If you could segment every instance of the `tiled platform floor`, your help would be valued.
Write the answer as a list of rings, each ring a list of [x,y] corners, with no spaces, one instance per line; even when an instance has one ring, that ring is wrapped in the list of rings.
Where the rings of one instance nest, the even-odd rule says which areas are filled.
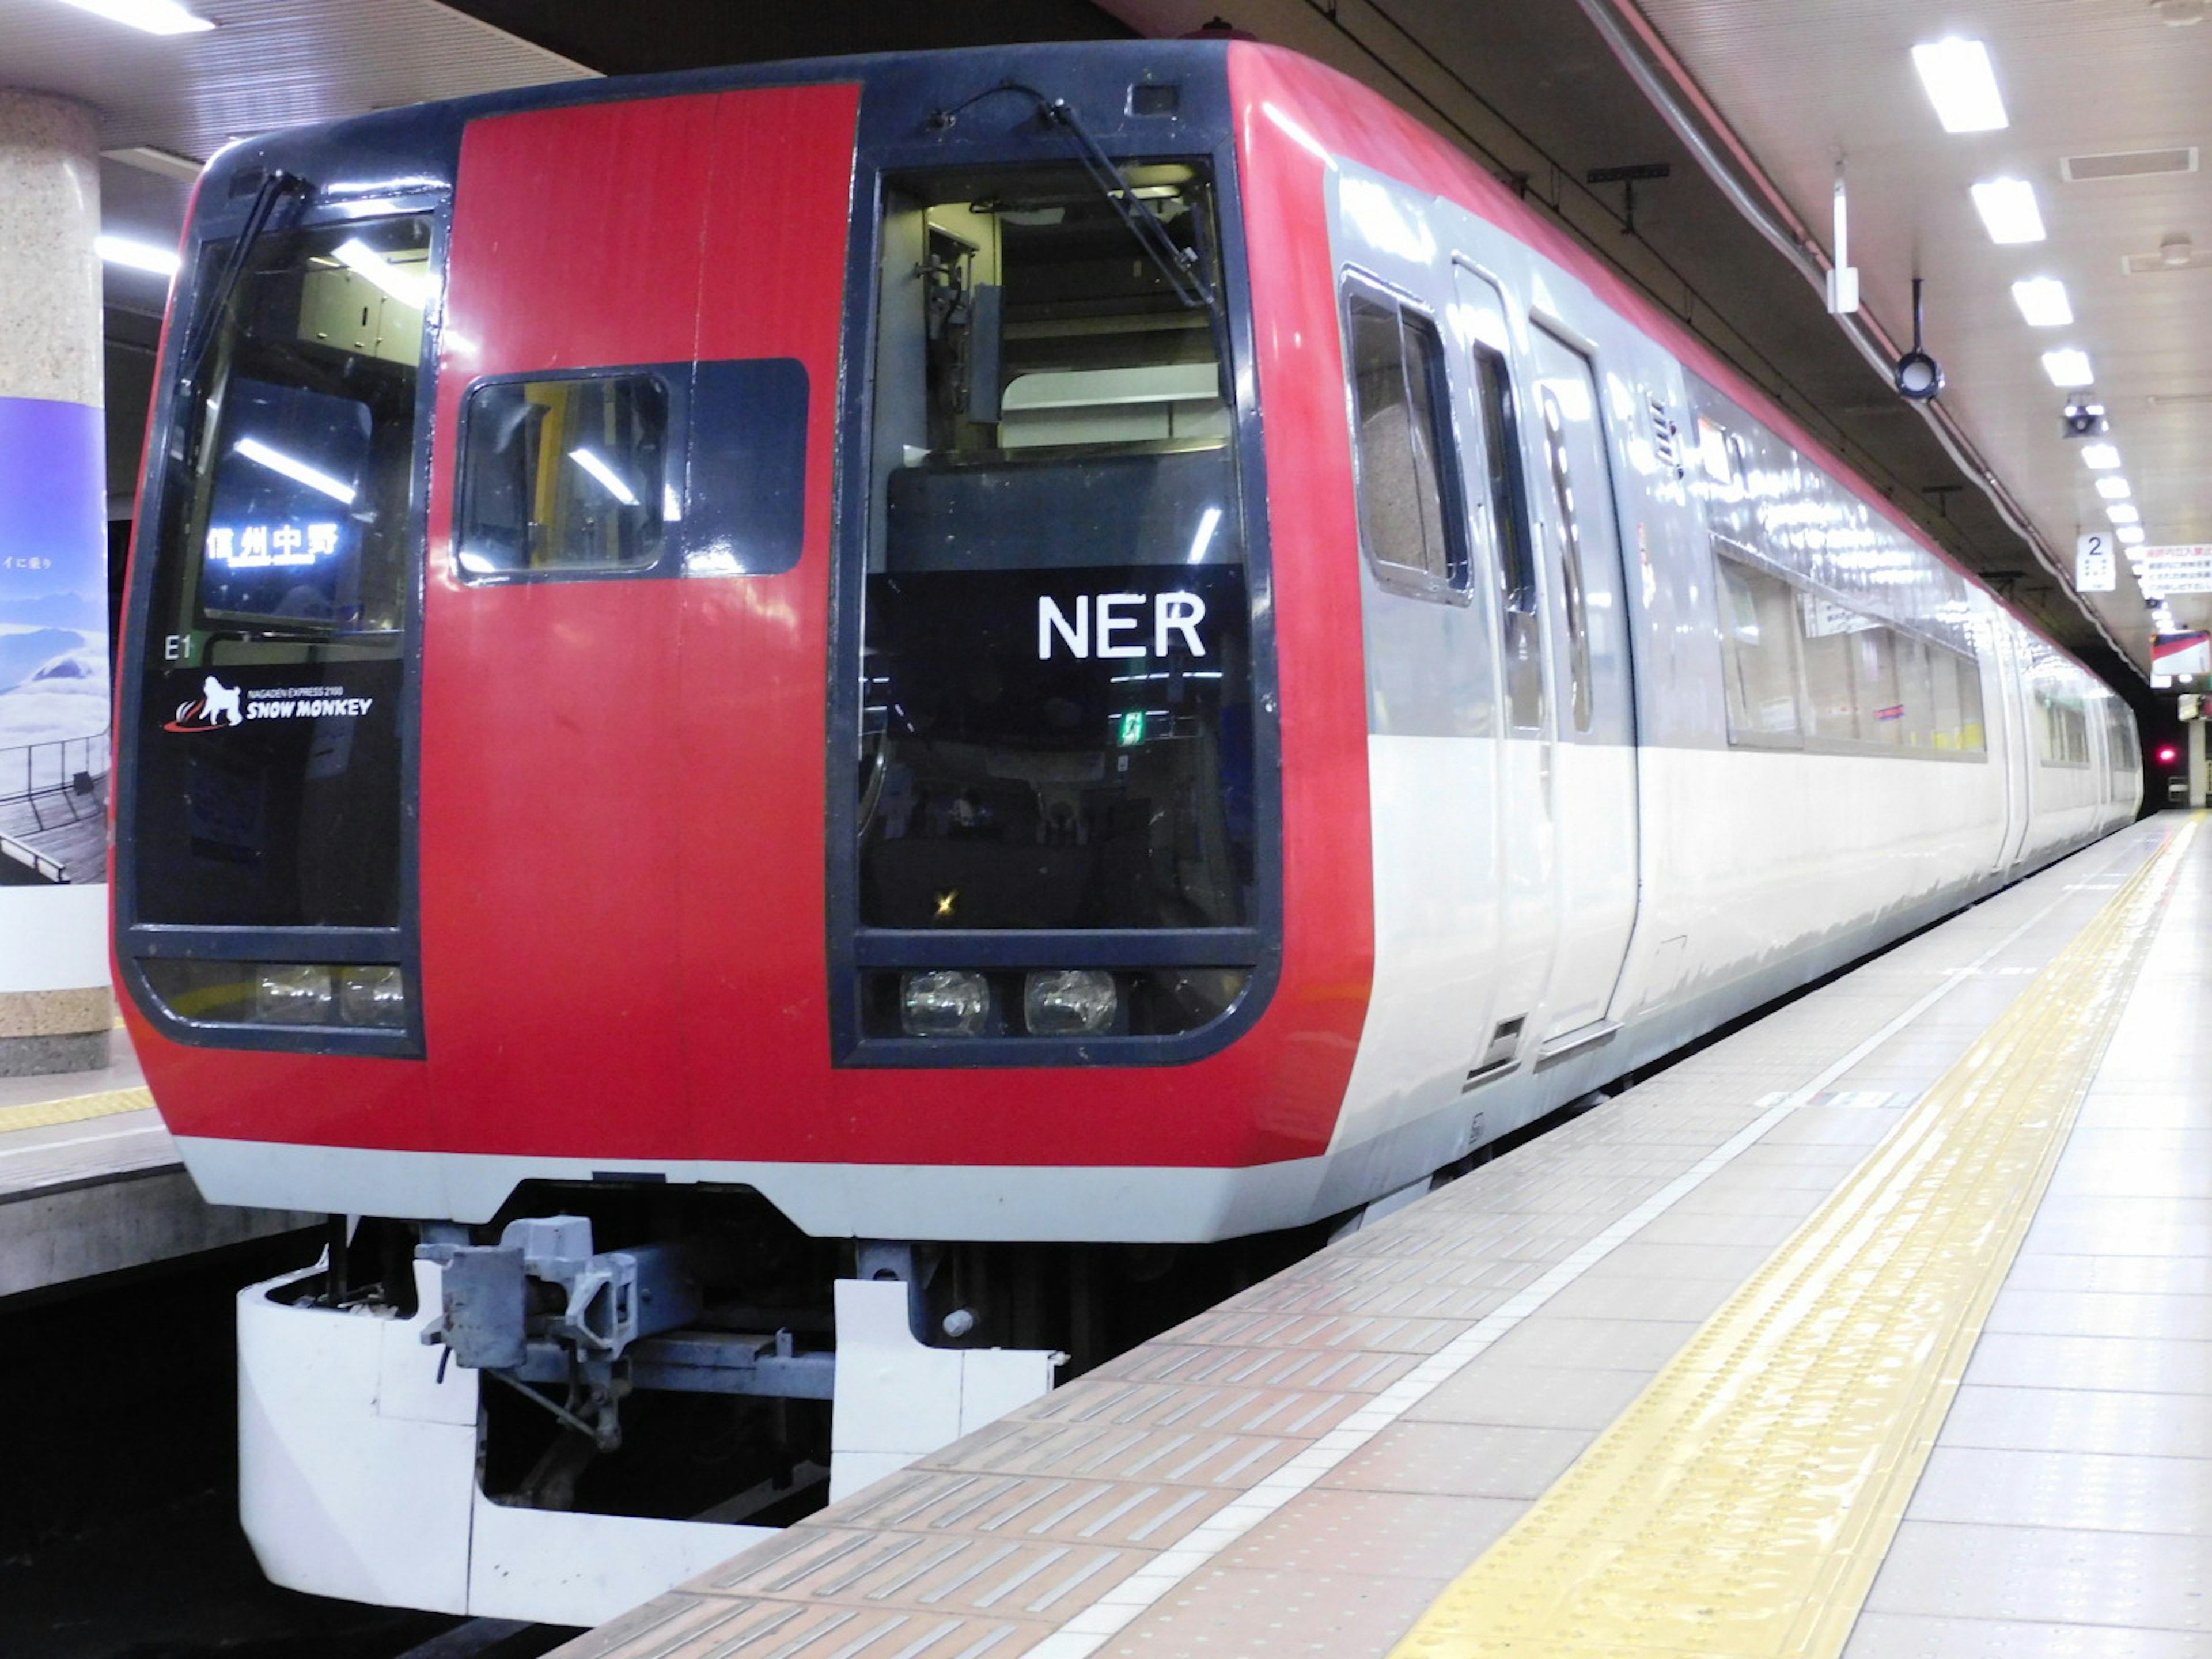
[[[945,1659],[1385,1653],[1449,1583],[1541,1494],[2160,843],[2172,819],[2142,823],[1966,913],[1584,1116],[561,1651],[564,1658]],[[2212,966],[2212,834],[2195,842],[2128,1012],[1848,1650],[1854,1659],[1929,1654],[2212,1656],[2212,1024],[2203,1020]]]

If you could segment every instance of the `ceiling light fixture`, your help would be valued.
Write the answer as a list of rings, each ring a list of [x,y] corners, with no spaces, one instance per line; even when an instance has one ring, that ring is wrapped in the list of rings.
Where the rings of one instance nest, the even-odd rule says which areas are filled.
[[[2108,520],[2117,526],[2136,526],[2141,522],[2139,510],[2131,503],[2116,502],[2107,506],[2106,511]]]
[[[2116,446],[2107,443],[2096,443],[2084,446],[2081,453],[2085,464],[2092,469],[2100,471],[2116,469],[2121,465],[2121,456]]]
[[[2069,325],[2074,320],[2074,316],[2063,282],[2052,278],[2032,278],[2015,282],[2010,286],[2013,298],[2027,325],[2039,328]]]
[[[2186,27],[2200,22],[2206,14],[2205,0],[2153,0],[2152,9],[2163,23],[2170,27]]]
[[[1911,52],[1913,64],[1944,130],[1954,134],[2005,129],[2008,122],[1987,48],[1982,41],[1969,39],[1950,38],[1915,46]]]
[[[2146,533],[2140,525],[2120,526],[2116,532],[2121,543],[2129,546],[2136,546],[2144,543]]]
[[[103,262],[173,279],[179,268],[179,258],[173,250],[105,234],[96,237],[95,248]]]
[[[2094,377],[2087,354],[2077,349],[2065,348],[2044,353],[2040,361],[2052,384],[2062,388],[2082,387],[2094,384]]]
[[[1970,188],[1973,202],[1993,241],[2001,244],[2020,244],[2043,240],[2046,234],[2033,185],[2025,180],[2006,178],[1976,183]]]
[[[175,0],[64,0],[65,3],[107,20],[157,35],[174,35],[212,30],[216,24],[191,12]]]
[[[2131,487],[2125,478],[2115,476],[2096,478],[2095,487],[2099,495],[2105,499],[2116,501],[2130,499],[2132,493]]]

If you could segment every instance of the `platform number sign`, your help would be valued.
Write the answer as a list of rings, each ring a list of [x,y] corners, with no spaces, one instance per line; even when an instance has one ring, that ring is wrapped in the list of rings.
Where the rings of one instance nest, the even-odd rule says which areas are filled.
[[[2078,537],[2076,562],[2076,588],[2079,592],[2112,592],[2116,587],[2116,563],[2113,538],[2109,532],[2087,532]]]

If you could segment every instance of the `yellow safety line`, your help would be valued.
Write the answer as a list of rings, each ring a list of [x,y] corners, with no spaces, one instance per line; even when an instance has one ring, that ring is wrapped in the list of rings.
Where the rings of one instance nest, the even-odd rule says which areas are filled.
[[[1812,1658],[1840,1653],[1904,1513],[1986,1317],[2039,1202],[2148,947],[2160,906],[2203,814],[2182,825],[1808,1220],[1728,1303],[1549,1492],[1450,1586],[1395,1649],[1391,1659],[1618,1659],[1632,1655]]]
[[[0,1134],[19,1130],[56,1126],[153,1108],[154,1103],[149,1091],[143,1085],[92,1094],[0,1109]]]

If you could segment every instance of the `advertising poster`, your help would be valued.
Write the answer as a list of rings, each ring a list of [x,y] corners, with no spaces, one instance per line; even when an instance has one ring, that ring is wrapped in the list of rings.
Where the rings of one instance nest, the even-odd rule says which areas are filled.
[[[97,885],[106,880],[105,823],[108,787],[110,703],[102,415],[97,408],[70,402],[0,397],[0,887]]]

